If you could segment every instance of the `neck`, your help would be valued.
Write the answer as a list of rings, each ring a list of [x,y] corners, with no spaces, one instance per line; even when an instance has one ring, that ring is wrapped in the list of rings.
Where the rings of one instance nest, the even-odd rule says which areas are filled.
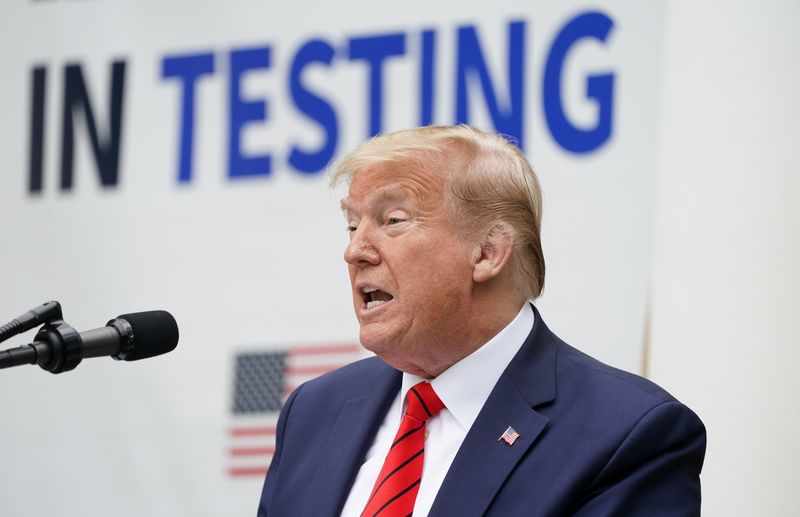
[[[402,364],[389,364],[403,371],[428,379],[434,378],[481,347],[507,326],[516,317],[526,300],[520,297],[506,295],[494,298],[487,298],[476,304],[472,304],[471,310],[455,322],[453,333],[447,337],[446,342],[429,343],[425,348],[425,357],[417,357],[413,362],[409,361]]]

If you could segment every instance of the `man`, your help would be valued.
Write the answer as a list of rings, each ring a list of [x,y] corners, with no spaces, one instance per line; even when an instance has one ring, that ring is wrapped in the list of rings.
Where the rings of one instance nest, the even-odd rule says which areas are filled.
[[[553,335],[530,303],[542,290],[545,269],[540,243],[541,196],[535,174],[520,151],[501,137],[464,126],[435,126],[397,132],[371,139],[343,160],[334,174],[334,182],[349,181],[349,193],[342,203],[351,239],[345,251],[362,345],[378,357],[357,362],[299,387],[287,400],[278,423],[277,448],[265,482],[259,510],[260,516],[403,516],[626,515],[699,515],[700,495],[699,475],[705,451],[705,430],[697,416],[652,382],[604,365],[574,349]]]

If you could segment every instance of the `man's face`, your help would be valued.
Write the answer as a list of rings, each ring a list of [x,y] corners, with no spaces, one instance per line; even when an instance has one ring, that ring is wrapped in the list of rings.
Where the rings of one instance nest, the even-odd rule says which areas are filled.
[[[349,269],[355,311],[360,324],[360,340],[365,347],[398,369],[427,376],[426,365],[433,364],[464,331],[463,326],[468,323],[468,311],[472,285],[472,262],[473,248],[460,238],[448,219],[443,202],[444,172],[438,167],[420,171],[404,163],[376,165],[356,172],[343,206],[350,233],[350,242],[344,253]]]

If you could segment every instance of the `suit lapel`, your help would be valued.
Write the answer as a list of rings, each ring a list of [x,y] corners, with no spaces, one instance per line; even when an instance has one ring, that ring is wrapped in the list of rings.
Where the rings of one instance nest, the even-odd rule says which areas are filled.
[[[384,366],[379,373],[366,382],[367,389],[365,395],[352,398],[345,403],[322,454],[308,493],[313,494],[305,504],[305,515],[323,516],[339,514],[366,453],[385,415],[400,387],[401,373]]]
[[[446,476],[430,511],[429,516],[472,515],[483,515],[488,507],[517,463],[534,444],[548,422],[549,418],[534,410],[534,407],[553,400],[555,396],[556,337],[549,332],[534,307],[535,317],[534,327],[522,347],[501,376],[463,442]],[[511,446],[498,439],[509,426],[519,433],[519,437]]]
[[[540,434],[549,419],[532,410],[513,385],[507,376],[503,374],[464,441],[448,472],[431,509],[430,516],[473,515],[482,515],[513,468]],[[509,425],[520,434],[512,446],[498,440]]]

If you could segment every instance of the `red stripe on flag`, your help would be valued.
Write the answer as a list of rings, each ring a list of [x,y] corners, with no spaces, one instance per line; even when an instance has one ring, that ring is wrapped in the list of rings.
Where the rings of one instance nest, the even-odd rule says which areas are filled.
[[[233,467],[228,469],[228,474],[234,477],[251,476],[257,476],[261,477],[265,476],[267,471],[267,467]]]
[[[237,448],[231,448],[230,451],[231,456],[265,456],[270,455],[275,453],[275,447],[239,447]]]
[[[276,434],[276,429],[273,425],[269,427],[250,427],[232,428],[228,431],[233,437],[256,436],[267,436]]]
[[[339,364],[330,364],[315,366],[289,367],[285,369],[286,374],[291,375],[321,375],[327,373],[344,365],[344,363]]]

